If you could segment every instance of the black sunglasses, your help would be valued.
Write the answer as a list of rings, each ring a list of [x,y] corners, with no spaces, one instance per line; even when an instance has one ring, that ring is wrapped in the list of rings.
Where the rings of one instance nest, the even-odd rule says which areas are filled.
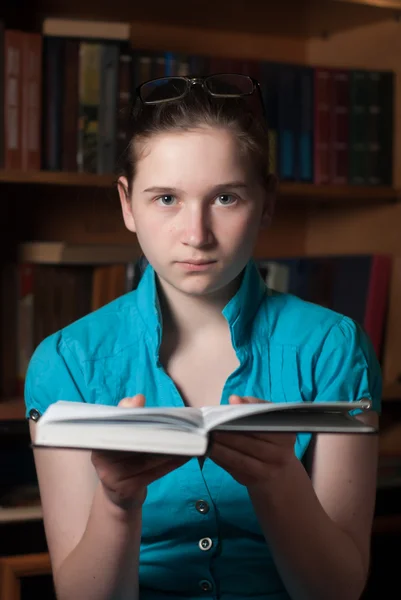
[[[179,76],[174,76],[159,78],[147,81],[141,84],[137,87],[136,94],[144,105],[155,105],[171,101],[176,101],[185,97],[194,85],[200,85],[212,96],[218,98],[241,98],[249,97],[255,94],[258,97],[263,116],[265,117],[265,108],[259,82],[255,79],[246,75],[235,73],[221,73],[201,77]]]

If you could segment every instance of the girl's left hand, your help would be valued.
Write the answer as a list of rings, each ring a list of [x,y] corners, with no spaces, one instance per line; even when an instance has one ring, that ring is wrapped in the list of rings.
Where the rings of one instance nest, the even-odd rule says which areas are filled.
[[[243,433],[216,431],[212,436],[210,458],[217,464],[231,474],[234,479],[241,484],[248,487],[270,482],[277,477],[297,460],[294,449],[297,434],[289,433]],[[265,402],[256,398],[248,397],[231,396],[229,400],[230,404],[248,404]]]

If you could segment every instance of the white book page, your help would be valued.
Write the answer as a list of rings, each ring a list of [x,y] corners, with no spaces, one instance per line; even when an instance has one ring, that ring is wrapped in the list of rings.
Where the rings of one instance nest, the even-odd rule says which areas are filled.
[[[364,410],[368,409],[371,405],[370,401],[352,402],[340,402],[325,402],[313,403],[306,402],[296,403],[286,402],[282,403],[274,402],[265,402],[252,404],[232,405],[225,405],[217,407],[205,407],[201,408],[205,430],[209,431],[218,426],[238,418],[270,412],[283,411],[307,411],[314,412],[341,411],[345,412],[354,410],[359,408]]]
[[[148,408],[144,407],[136,408],[131,408],[67,401],[59,401],[49,406],[37,424],[42,426],[48,423],[55,422],[103,422],[112,421],[155,424],[176,426],[179,429],[186,429],[203,428],[203,420],[201,411],[194,408],[178,408],[174,407],[160,408]]]

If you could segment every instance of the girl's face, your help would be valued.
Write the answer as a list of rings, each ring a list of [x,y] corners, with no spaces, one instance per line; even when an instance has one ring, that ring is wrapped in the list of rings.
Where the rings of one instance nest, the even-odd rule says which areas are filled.
[[[235,279],[245,266],[252,254],[260,228],[269,221],[270,206],[266,193],[243,157],[233,135],[229,131],[204,127],[188,132],[163,133],[150,138],[141,150],[131,198],[127,199],[119,185],[124,220],[127,228],[136,233],[142,250],[164,283],[190,295],[205,295],[221,290]]]

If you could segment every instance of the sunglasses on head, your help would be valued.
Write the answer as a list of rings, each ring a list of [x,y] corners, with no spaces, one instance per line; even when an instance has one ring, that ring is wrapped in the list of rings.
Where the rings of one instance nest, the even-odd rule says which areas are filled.
[[[264,105],[259,82],[255,79],[247,75],[232,73],[221,73],[201,77],[179,76],[173,76],[160,78],[147,81],[138,86],[137,91],[137,95],[143,104],[148,105],[155,105],[171,101],[176,101],[182,99],[189,93],[193,86],[199,85],[214,98],[244,98],[256,95],[263,115],[265,117]]]

